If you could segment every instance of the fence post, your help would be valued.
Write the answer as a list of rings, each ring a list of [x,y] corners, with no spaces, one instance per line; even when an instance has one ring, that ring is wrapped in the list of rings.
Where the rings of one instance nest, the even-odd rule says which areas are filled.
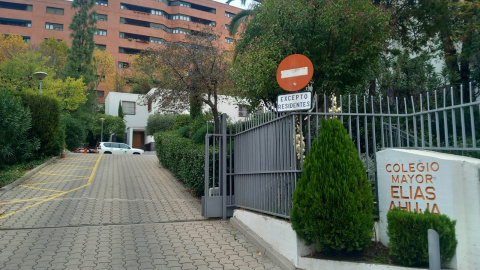
[[[226,186],[227,188],[226,165],[226,155],[227,157],[226,149],[227,151],[226,143],[227,139],[226,138],[226,125],[227,127],[226,118],[226,114],[222,114],[221,117],[220,122],[221,120],[220,126],[221,130],[220,159],[219,169],[220,171],[220,178],[222,197],[222,219],[225,220],[227,219],[227,193]]]
[[[439,270],[441,269],[440,250],[439,235],[436,231],[432,229],[428,229],[428,242],[429,264],[429,270]]]

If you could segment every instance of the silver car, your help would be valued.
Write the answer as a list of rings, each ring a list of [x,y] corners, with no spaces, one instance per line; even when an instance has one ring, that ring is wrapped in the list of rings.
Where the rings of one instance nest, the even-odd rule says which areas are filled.
[[[128,145],[123,143],[111,142],[100,142],[98,146],[97,147],[98,153],[103,154],[101,153],[108,154],[143,154],[145,150],[134,148],[132,148]]]

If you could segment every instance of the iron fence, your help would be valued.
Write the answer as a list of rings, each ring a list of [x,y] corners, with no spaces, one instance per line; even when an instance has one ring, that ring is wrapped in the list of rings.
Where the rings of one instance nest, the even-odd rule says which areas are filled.
[[[365,165],[367,175],[372,184],[373,195],[377,198],[376,159],[376,152],[386,148],[404,148],[430,150],[472,156],[480,159],[480,108],[479,91],[470,85],[467,92],[462,88],[456,91],[452,88],[420,95],[417,99],[347,96],[314,98],[315,110],[310,112],[296,112],[287,114],[267,112],[253,114],[245,121],[230,126],[227,131],[227,122],[223,117],[223,134],[208,134],[206,140],[205,198],[216,196],[224,201],[221,207],[224,218],[231,213],[233,208],[238,207],[289,219],[292,205],[291,199],[297,180],[301,173],[303,161],[319,131],[321,118],[336,118],[343,123],[356,147],[359,155]],[[224,143],[223,147],[216,146]]]

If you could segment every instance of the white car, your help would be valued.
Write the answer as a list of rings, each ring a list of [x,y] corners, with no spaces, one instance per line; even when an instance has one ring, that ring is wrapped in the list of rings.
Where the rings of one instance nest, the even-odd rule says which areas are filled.
[[[98,146],[97,147],[98,153],[102,154],[138,154],[140,155],[144,153],[144,150],[135,148],[132,148],[128,145],[123,143],[109,142],[100,142]]]

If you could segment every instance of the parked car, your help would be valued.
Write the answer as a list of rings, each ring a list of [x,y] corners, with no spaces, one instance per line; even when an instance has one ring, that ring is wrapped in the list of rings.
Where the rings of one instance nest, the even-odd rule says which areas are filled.
[[[96,149],[87,147],[84,143],[80,144],[77,148],[75,148],[74,152],[77,153],[97,153],[97,150]]]
[[[98,153],[102,154],[143,154],[145,150],[134,148],[132,148],[128,145],[123,143],[111,142],[100,142],[97,148]]]

